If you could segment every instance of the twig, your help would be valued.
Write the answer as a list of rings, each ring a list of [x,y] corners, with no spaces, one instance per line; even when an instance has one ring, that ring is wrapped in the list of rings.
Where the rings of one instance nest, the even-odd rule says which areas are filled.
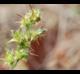
[[[33,51],[35,50],[31,47],[30,46],[31,51]]]
[[[31,4],[29,4],[30,9],[33,11],[33,8]]]
[[[30,55],[37,56],[39,56],[31,52],[31,49],[30,51]]]
[[[28,4],[28,5],[31,10],[32,12],[33,10],[33,8],[31,4]],[[27,5],[25,3],[26,8],[27,10]]]
[[[16,15],[22,18],[23,16],[22,15],[17,13]]]
[[[34,56],[39,56],[31,52],[29,53]]]
[[[39,39],[37,39],[37,44],[40,45]]]

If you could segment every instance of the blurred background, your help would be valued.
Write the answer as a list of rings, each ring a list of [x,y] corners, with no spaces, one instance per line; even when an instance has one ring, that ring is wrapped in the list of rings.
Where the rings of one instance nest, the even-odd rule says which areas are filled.
[[[54,68],[59,69],[57,68],[62,69],[60,68],[65,69],[72,69],[73,67],[77,69],[80,69],[80,61],[79,63],[80,59],[79,57],[80,55],[80,40],[79,42],[80,36],[80,4],[32,4],[32,5],[33,8],[37,8],[41,9],[41,18],[42,22],[46,27],[49,31],[47,34],[46,38],[45,36],[45,41],[43,42],[44,46],[44,48],[39,48],[42,50],[38,51],[41,53],[39,53],[40,55],[44,60],[44,63],[42,60],[42,63],[37,63],[41,61],[40,60],[41,59],[35,57],[36,59],[40,59],[39,60],[39,61],[36,62],[34,58],[31,61],[32,65],[34,65],[33,69],[34,68],[35,69],[39,68],[38,69],[42,68],[42,66],[47,68],[43,68],[45,69],[56,69]],[[16,14],[18,14],[22,15],[22,16],[26,14],[28,10],[30,10],[29,4],[0,4],[0,55],[5,48],[6,43],[11,37],[11,30],[16,30],[18,28],[19,24],[20,23],[16,23],[21,20],[21,17]],[[44,52],[47,52],[46,56],[44,57],[46,58],[43,58],[43,55],[45,55],[43,52],[43,50],[45,50]],[[79,10],[79,14],[77,15],[75,11],[76,11]],[[61,54],[61,59],[60,57],[58,61],[58,56],[60,56]],[[63,57],[64,55],[68,57],[66,61],[66,57]],[[79,65],[79,67],[77,68],[75,67],[77,66]],[[55,47],[54,49],[54,44],[56,44]],[[73,58],[73,54],[74,56],[76,58]],[[40,46],[37,48],[41,47],[43,46]],[[56,27],[54,26],[59,25]],[[56,35],[57,32],[58,36]],[[56,49],[55,50],[55,51],[52,50]],[[76,57],[75,55],[76,52]],[[74,60],[77,59],[76,61]],[[76,9],[78,10],[75,10]],[[58,37],[58,40],[57,38]]]

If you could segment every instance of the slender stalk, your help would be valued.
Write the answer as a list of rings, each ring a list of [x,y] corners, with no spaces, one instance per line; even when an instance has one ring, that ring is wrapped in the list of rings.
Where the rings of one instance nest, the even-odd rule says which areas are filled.
[[[18,16],[22,18],[23,16],[20,14],[15,14]]]
[[[33,8],[31,4],[29,4],[30,9],[33,11]]]

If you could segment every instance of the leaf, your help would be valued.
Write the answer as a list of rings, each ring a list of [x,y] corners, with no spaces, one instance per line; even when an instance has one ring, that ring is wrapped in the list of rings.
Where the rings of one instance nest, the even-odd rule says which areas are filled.
[[[34,24],[40,20],[40,11],[37,9],[32,9],[34,10],[30,12],[22,18],[21,23],[21,27],[26,26],[27,29],[28,27],[28,29]]]
[[[39,36],[42,32],[43,33],[44,30],[43,29],[38,29],[36,32]]]
[[[16,39],[12,39],[7,42],[9,43],[14,42],[18,42],[17,41]]]
[[[15,59],[18,60],[23,59],[21,58],[25,58],[29,55],[28,54],[27,50],[22,49],[20,50],[16,50],[15,53]]]
[[[22,39],[20,43],[19,42],[20,49],[23,49],[28,48],[29,44],[27,40],[26,42],[26,39]]]
[[[33,22],[35,23],[39,21],[40,19],[40,10],[36,9],[33,9],[33,11],[31,17],[30,17]]]
[[[20,50],[20,52],[22,56],[22,57],[26,58],[28,55],[28,50]]]
[[[38,31],[32,31],[31,40],[37,39],[35,38],[40,35],[42,33],[43,33],[44,30],[40,29],[36,30]]]
[[[14,61],[14,57],[13,52],[11,52],[8,50],[7,49],[5,56],[6,61],[9,65],[13,65]]]
[[[15,54],[15,58],[16,60],[21,58],[21,55],[18,49],[17,51],[16,49]]]
[[[15,42],[19,43],[23,36],[22,37],[22,32],[19,30],[15,31],[17,32],[13,32],[12,38],[13,37],[10,41],[11,42]]]

